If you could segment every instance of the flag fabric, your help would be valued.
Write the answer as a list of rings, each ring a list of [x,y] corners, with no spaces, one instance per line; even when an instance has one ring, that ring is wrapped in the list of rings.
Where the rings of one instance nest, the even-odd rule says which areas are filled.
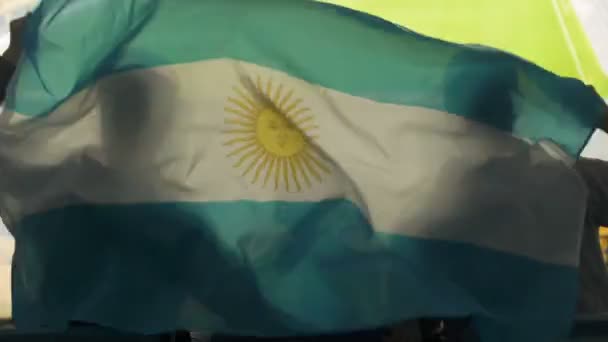
[[[147,333],[176,329],[263,336],[308,335],[372,328],[414,318],[471,316],[482,341],[549,341],[568,332],[577,297],[577,266],[586,192],[572,165],[607,108],[595,92],[577,80],[561,78],[514,56],[486,48],[461,46],[431,39],[367,15],[331,5],[307,1],[257,0],[93,0],[89,1],[45,0],[30,18],[25,40],[26,50],[11,85],[0,125],[0,211],[17,244],[13,262],[13,315],[18,328],[32,330],[64,330],[70,321],[85,321],[123,330]]]

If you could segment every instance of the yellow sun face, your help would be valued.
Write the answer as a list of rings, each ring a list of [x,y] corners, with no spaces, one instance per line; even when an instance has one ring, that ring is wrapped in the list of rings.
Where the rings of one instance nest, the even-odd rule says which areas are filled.
[[[243,168],[243,176],[249,176],[253,184],[260,183],[264,186],[273,181],[275,191],[282,187],[287,191],[302,191],[304,184],[310,189],[313,179],[321,183],[323,174],[330,174],[330,169],[310,141],[318,136],[310,135],[319,128],[314,122],[314,118],[310,113],[310,109],[302,105],[302,99],[293,99],[293,91],[283,92],[283,84],[273,88],[272,80],[268,80],[265,85],[258,77],[256,84],[251,83],[248,88],[234,87],[235,97],[229,97],[225,109],[227,116],[225,122],[227,129],[223,132],[228,138],[224,145],[230,148],[228,156],[235,159],[234,168]]]
[[[290,157],[300,152],[305,148],[306,140],[305,136],[295,124],[291,122],[283,115],[271,109],[264,109],[259,114],[256,126],[256,133],[260,143],[268,152],[277,156]]]

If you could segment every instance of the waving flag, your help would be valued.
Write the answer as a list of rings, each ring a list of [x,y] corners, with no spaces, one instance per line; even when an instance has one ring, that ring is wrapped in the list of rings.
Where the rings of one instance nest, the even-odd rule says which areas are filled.
[[[479,47],[465,47],[427,38],[367,15],[334,6],[307,1],[252,0],[97,0],[91,1],[45,0],[32,16],[26,38],[26,48],[0,124],[0,211],[16,242],[13,279],[13,304],[15,324],[22,329],[64,329],[70,321],[87,321],[114,328],[147,333],[179,328],[242,335],[304,335],[365,329],[419,317],[472,316],[483,341],[548,341],[567,332],[576,302],[578,249],[586,193],[571,165],[607,109],[600,97],[577,80],[561,78],[508,54]]]

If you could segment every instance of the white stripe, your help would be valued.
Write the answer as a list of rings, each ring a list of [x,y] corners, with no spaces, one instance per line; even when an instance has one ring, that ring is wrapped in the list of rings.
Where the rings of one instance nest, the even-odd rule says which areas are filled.
[[[329,198],[346,198],[358,205],[369,218],[376,230],[418,237],[467,242],[554,263],[576,265],[579,228],[582,220],[584,191],[575,172],[562,161],[554,158],[541,146],[532,146],[511,136],[453,115],[430,109],[383,104],[314,86],[279,72],[249,64],[227,60],[216,60],[125,73],[105,79],[96,86],[75,96],[47,118],[32,120],[18,114],[4,112],[4,125],[0,127],[0,169],[6,176],[0,178],[0,203],[11,222],[25,214],[73,203],[129,203],[175,201],[220,201],[247,200],[316,201]],[[302,98],[301,105],[309,108],[319,128],[314,150],[324,155],[332,174],[323,174],[323,184],[317,183],[309,172],[312,187],[296,192],[291,178],[292,192],[285,191],[282,177],[279,191],[274,191],[274,177],[266,188],[251,182],[255,172],[243,178],[244,167],[232,167],[240,156],[225,157],[232,150],[222,143],[231,139],[224,134],[227,98],[234,95],[233,86],[244,83],[254,90],[258,75],[263,82],[273,79],[273,89],[281,83],[284,90],[294,90],[292,99]],[[286,136],[274,135],[272,141],[277,142]],[[305,182],[300,171],[300,183],[304,188]]]
[[[583,82],[587,83],[587,79],[583,69],[582,64],[579,57],[575,46],[573,42],[569,31],[564,19],[558,0],[551,0],[559,23],[562,30],[567,47],[571,54],[580,78]]]

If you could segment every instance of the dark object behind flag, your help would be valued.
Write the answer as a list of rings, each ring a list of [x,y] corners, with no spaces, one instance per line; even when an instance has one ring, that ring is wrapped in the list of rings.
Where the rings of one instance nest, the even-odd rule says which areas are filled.
[[[598,239],[600,226],[608,226],[608,162],[599,160],[581,158],[576,164],[576,168],[589,189],[589,197],[581,250],[580,270],[581,284],[578,312],[586,314],[608,314],[608,274],[602,256]]]
[[[15,70],[15,66],[4,58],[0,57],[0,104],[4,101],[6,94],[6,90],[12,76]]]

